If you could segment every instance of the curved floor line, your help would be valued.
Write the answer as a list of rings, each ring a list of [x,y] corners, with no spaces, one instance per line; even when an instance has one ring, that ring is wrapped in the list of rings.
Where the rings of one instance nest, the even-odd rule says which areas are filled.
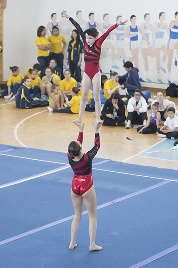
[[[40,112],[39,112],[32,115],[28,117],[27,117],[21,121],[17,124],[14,130],[14,134],[15,138],[23,147],[27,147],[24,143],[20,141],[20,139],[18,137],[17,132],[20,125],[27,120],[32,117],[41,113],[48,111],[49,110],[45,110]]]

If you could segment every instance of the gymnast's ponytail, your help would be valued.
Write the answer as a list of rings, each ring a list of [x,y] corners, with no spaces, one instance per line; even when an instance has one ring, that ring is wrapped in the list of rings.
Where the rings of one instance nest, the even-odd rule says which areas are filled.
[[[80,90],[79,88],[75,87],[74,88],[73,86],[72,91],[77,95]]]
[[[14,72],[18,71],[19,67],[15,66],[10,67],[12,66],[10,66],[9,69],[13,72]]]

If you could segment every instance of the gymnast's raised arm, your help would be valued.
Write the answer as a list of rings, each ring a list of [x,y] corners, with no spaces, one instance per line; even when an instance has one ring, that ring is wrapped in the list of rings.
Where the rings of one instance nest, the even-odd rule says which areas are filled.
[[[100,139],[99,130],[101,127],[103,122],[98,122],[100,123],[94,124],[95,134],[95,142],[94,146],[91,150],[87,152],[87,155],[92,159],[94,158],[98,151],[100,147]]]
[[[81,36],[84,43],[85,45],[86,41],[85,35],[82,29],[78,23],[64,11],[63,10],[63,15],[70,20],[70,21],[75,27],[78,31],[80,35]]]

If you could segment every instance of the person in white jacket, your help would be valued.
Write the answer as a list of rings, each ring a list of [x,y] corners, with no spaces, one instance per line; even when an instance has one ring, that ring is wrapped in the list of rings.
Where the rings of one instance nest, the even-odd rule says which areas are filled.
[[[134,97],[130,98],[128,102],[127,108],[128,112],[126,129],[130,129],[131,128],[131,124],[140,124],[144,125],[146,124],[147,116],[147,104],[145,100],[141,95],[140,91],[136,89],[134,92]]]

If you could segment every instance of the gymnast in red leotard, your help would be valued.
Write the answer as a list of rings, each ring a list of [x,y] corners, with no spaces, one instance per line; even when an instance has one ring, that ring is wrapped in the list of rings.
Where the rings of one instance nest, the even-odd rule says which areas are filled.
[[[87,99],[88,97],[88,93],[92,83],[93,85],[93,89],[95,104],[96,119],[96,123],[100,122],[101,106],[100,97],[101,79],[101,75],[100,71],[99,62],[101,51],[101,46],[103,42],[107,37],[111,31],[115,29],[118,25],[123,25],[128,21],[116,23],[112,26],[99,38],[98,37],[99,33],[96,28],[90,28],[83,32],[83,31],[80,26],[73,18],[69,17],[65,11],[63,11],[63,15],[70,20],[70,21],[76,28],[81,36],[84,43],[84,57],[85,65],[82,83],[82,97],[80,105],[79,117],[78,119],[73,121],[75,123],[81,123],[86,104]]]
[[[83,209],[83,200],[85,204],[88,211],[89,219],[89,225],[90,245],[89,250],[91,251],[98,250],[102,250],[102,247],[95,244],[95,240],[97,225],[96,212],[97,206],[96,199],[96,195],[93,184],[92,173],[92,161],[100,147],[100,142],[99,129],[103,123],[100,122],[94,125],[95,129],[95,145],[91,150],[86,153],[82,153],[83,131],[84,125],[78,124],[77,125],[79,128],[79,133],[77,141],[73,141],[69,144],[68,149],[68,156],[69,162],[74,172],[74,178],[73,176],[71,195],[74,208],[75,214],[71,227],[71,239],[69,249],[74,249],[77,245],[75,242],[76,235],[78,230],[80,221],[82,217]]]

